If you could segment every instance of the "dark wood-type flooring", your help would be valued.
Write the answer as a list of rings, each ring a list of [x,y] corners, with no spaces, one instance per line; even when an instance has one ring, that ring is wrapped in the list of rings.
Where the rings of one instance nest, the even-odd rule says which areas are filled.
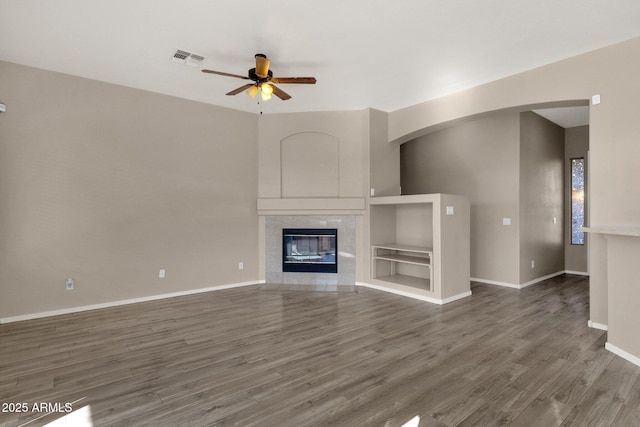
[[[279,291],[253,286],[4,325],[0,325],[0,403],[74,403],[73,410],[89,407],[93,426],[198,426],[221,425],[256,426],[399,426],[418,415],[422,426],[592,426],[640,426],[640,368],[605,350],[606,332],[588,328],[588,278],[566,275],[520,290],[473,283],[473,296],[442,307],[366,288],[350,293]],[[0,426],[43,425],[65,415],[59,412],[47,416],[30,410],[25,413],[0,413]]]

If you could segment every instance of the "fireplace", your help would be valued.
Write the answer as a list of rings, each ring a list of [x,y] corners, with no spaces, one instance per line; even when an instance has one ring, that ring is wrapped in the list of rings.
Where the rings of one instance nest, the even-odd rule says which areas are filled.
[[[333,228],[283,228],[282,239],[283,260],[282,271],[287,272],[332,273],[337,273],[337,266],[338,262],[337,251],[337,229]]]
[[[345,290],[353,291],[356,280],[356,235],[357,223],[355,215],[283,215],[265,215],[264,226],[264,257],[265,283],[280,289],[281,286],[306,286],[313,285],[324,290],[331,291]],[[336,230],[336,252],[337,265],[333,272],[284,272],[285,248],[283,244],[285,234],[302,234],[300,233],[290,233],[291,229],[322,230],[325,234],[327,229]]]

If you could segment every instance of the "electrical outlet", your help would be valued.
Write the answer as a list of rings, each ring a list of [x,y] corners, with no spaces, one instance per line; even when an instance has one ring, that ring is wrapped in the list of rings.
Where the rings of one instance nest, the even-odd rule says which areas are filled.
[[[534,269],[535,267],[535,260],[531,260],[531,268]]]
[[[244,268],[244,264],[243,262],[239,262],[238,264],[238,268],[239,270],[243,270]]]
[[[165,278],[166,274],[166,273],[165,269],[160,269],[159,272],[159,276],[157,277],[161,278]]]
[[[66,290],[73,290],[74,288],[74,282],[73,278],[67,278],[66,283]]]

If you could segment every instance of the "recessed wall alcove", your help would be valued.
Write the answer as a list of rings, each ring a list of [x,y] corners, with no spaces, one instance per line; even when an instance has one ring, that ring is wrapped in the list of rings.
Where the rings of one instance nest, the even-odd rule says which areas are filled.
[[[281,194],[283,198],[312,197],[339,197],[340,189],[340,142],[337,137],[323,132],[301,132],[289,136],[281,140]]]

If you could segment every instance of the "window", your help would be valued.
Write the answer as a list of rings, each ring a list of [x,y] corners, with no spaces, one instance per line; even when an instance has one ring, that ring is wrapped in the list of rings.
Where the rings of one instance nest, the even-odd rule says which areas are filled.
[[[584,245],[584,233],[579,229],[584,226],[585,208],[585,165],[584,158],[573,158],[571,161],[571,222],[571,244],[580,245]]]

